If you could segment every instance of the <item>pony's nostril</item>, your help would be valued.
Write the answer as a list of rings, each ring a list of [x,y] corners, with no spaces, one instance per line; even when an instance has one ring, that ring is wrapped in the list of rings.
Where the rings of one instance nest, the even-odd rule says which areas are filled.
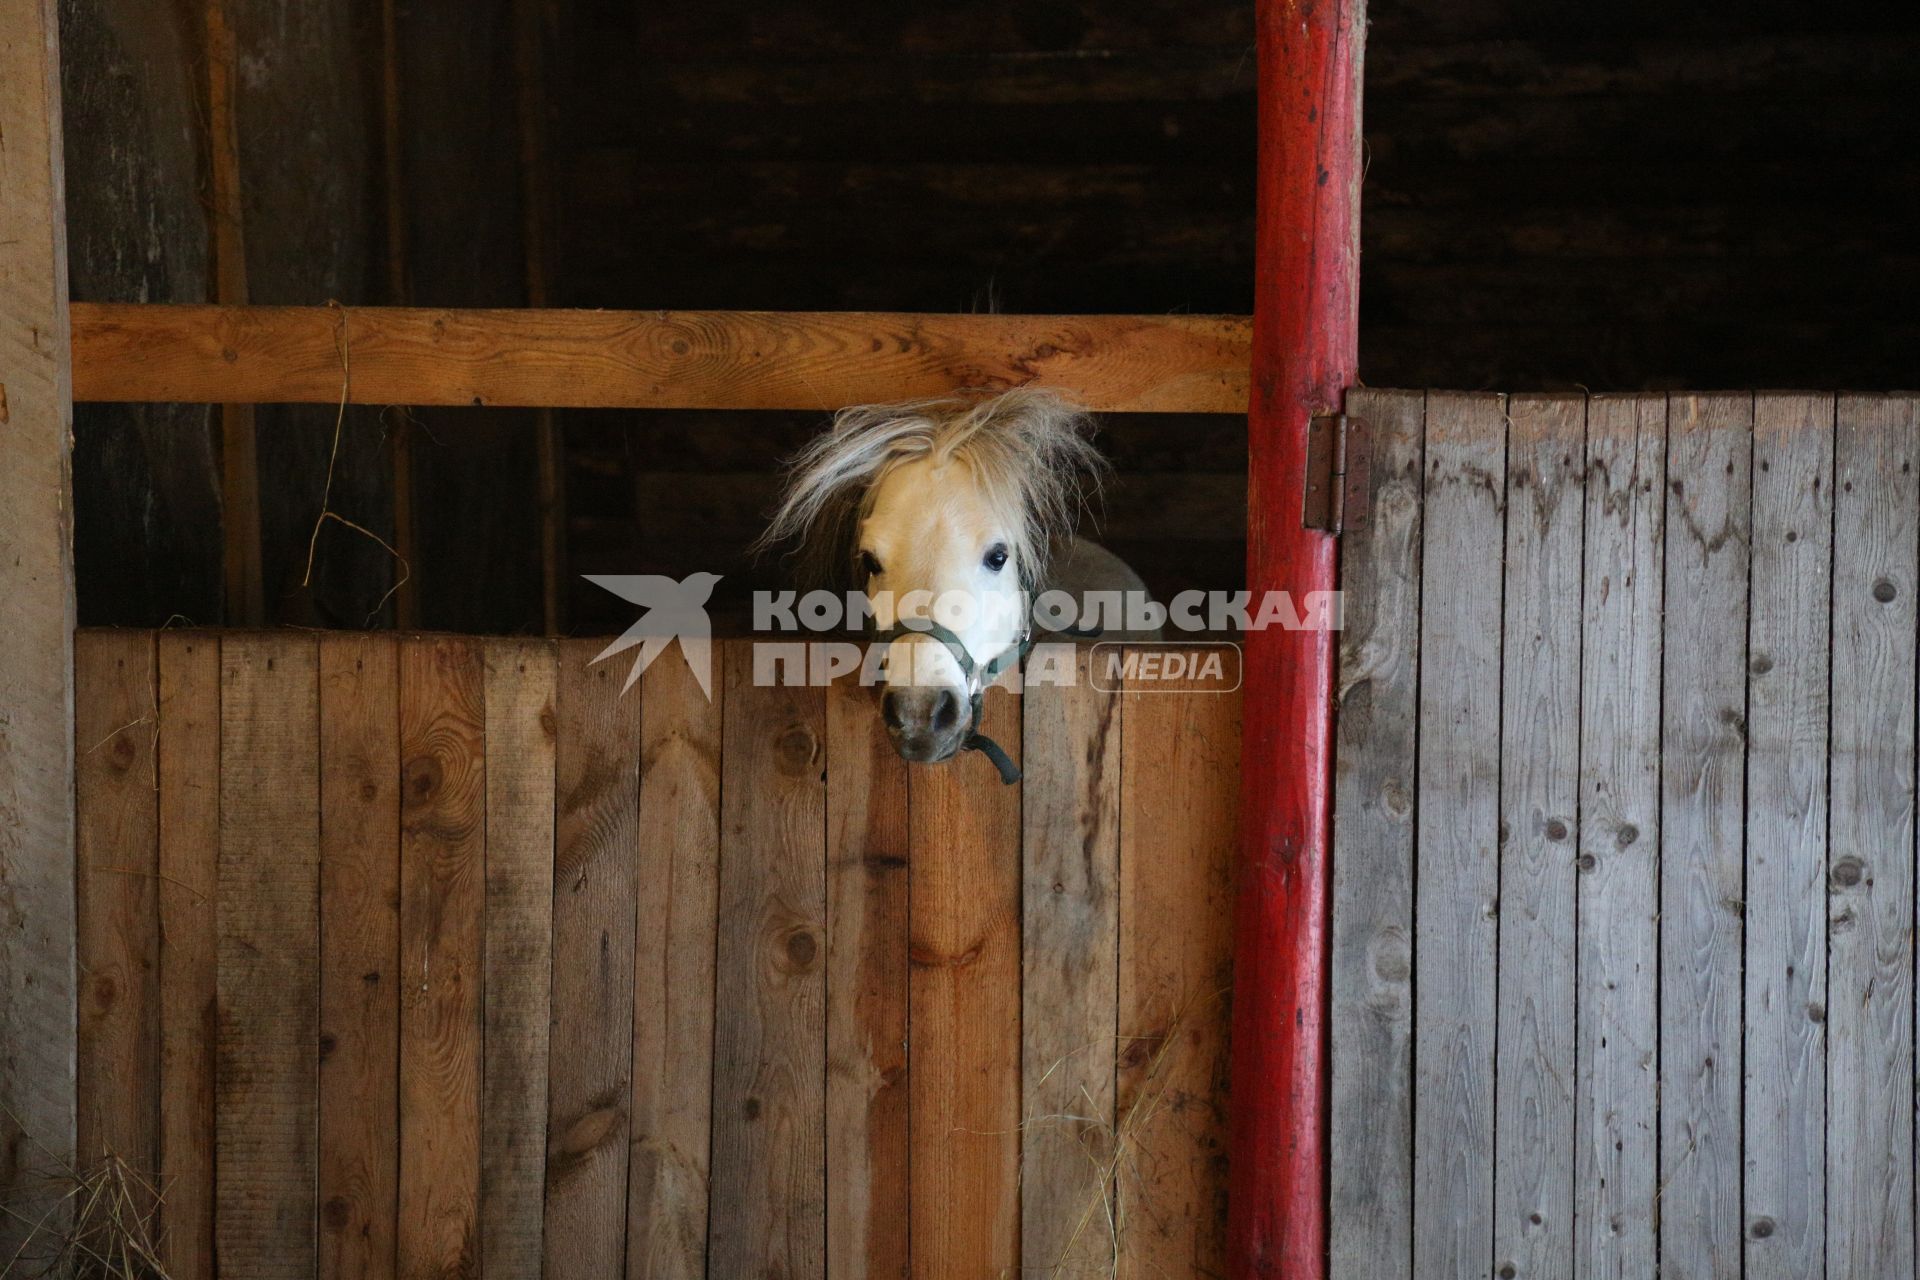
[[[936,704],[933,722],[936,731],[943,732],[950,730],[959,719],[960,705],[958,697],[950,690],[942,690]]]
[[[903,721],[900,694],[888,691],[882,698],[881,706],[883,721],[889,728],[897,730],[903,728]]]

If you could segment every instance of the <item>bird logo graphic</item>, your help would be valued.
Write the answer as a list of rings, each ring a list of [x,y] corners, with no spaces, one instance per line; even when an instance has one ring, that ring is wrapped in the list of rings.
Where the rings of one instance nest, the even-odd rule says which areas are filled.
[[[679,581],[663,575],[583,575],[592,583],[643,609],[641,616],[592,660],[596,663],[638,645],[641,650],[622,688],[623,694],[634,685],[650,664],[677,638],[689,668],[711,702],[711,622],[705,607],[722,575],[698,571]]]

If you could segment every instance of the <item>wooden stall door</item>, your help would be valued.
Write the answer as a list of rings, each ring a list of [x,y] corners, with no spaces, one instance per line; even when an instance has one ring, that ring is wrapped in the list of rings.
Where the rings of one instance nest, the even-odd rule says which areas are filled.
[[[1168,689],[1068,645],[1049,668],[1067,681],[991,694],[986,727],[1026,763],[1024,783],[1006,787],[982,758],[909,769],[889,747],[871,689],[785,684],[742,642],[716,646],[710,684],[674,649],[632,683],[599,642],[341,634],[85,631],[79,640],[81,1008],[81,1154],[117,1158],[167,1194],[141,1210],[179,1280],[228,1271],[335,1279],[471,1275],[652,1279],[769,1274],[828,1277],[1217,1273],[1225,1246],[1226,1047],[1240,702],[1237,691]]]
[[[1914,609],[1920,397],[1757,393],[1612,397],[1477,397],[1380,391],[1352,394],[1348,409],[1374,423],[1374,523],[1345,540],[1334,924],[1332,1250],[1337,1275],[1384,1278],[1905,1275],[1914,1267]]]

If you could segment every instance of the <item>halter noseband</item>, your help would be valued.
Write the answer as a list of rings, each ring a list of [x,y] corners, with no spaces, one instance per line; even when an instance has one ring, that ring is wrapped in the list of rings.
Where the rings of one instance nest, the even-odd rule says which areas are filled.
[[[918,618],[872,635],[876,643],[890,644],[904,634],[925,634],[944,645],[962,670],[970,698],[970,722],[961,746],[962,751],[979,751],[994,765],[1003,784],[1010,785],[1022,781],[1022,771],[999,744],[979,731],[983,710],[985,690],[1004,672],[1024,660],[1034,645],[1033,632],[1025,629],[1016,641],[982,667],[954,632],[930,618]]]

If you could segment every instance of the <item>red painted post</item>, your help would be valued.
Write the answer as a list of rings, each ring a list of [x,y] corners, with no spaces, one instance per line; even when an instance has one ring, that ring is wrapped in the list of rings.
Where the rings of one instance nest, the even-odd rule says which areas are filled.
[[[1326,1088],[1333,633],[1272,628],[1247,635],[1242,762],[1242,851],[1236,920],[1232,1042],[1229,1273],[1237,1279],[1321,1280],[1326,1271]],[[1259,100],[1255,317],[1249,433],[1249,589],[1287,590],[1300,606],[1304,593],[1336,586],[1336,548],[1332,536],[1301,527],[1307,432],[1311,415],[1338,409],[1356,373],[1361,89],[1365,23],[1364,0],[1257,0]]]

